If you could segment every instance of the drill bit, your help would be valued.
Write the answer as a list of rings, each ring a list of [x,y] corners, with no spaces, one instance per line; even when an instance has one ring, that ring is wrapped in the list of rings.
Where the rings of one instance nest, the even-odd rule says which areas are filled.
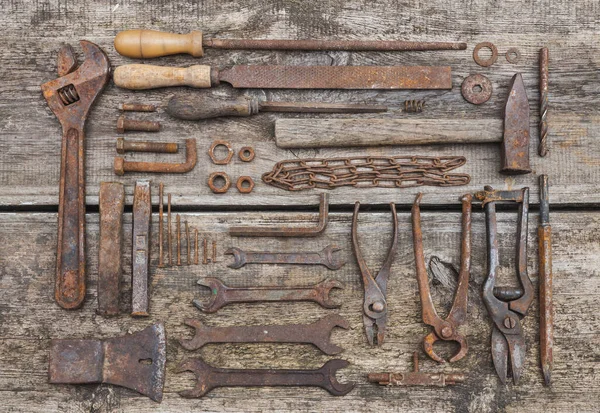
[[[540,49],[539,60],[539,86],[540,96],[539,109],[540,113],[539,132],[539,143],[538,150],[539,156],[544,157],[548,152],[548,126],[547,121],[548,99],[548,73],[549,53],[548,48],[545,47]]]

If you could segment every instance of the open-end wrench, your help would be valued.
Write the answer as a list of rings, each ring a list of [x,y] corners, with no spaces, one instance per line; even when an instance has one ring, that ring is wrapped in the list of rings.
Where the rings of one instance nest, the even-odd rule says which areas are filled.
[[[60,306],[66,309],[76,309],[82,305],[86,293],[85,272],[85,206],[84,127],[90,108],[107,83],[110,73],[110,65],[106,54],[96,45],[87,41],[80,41],[86,60],[76,70],[76,60],[71,46],[63,46],[59,53],[58,64],[59,78],[43,84],[41,88],[48,105],[60,122],[63,127],[59,195],[57,261],[55,287],[55,299]]]
[[[337,280],[327,279],[317,284],[301,287],[230,287],[223,284],[218,278],[207,277],[198,281],[196,284],[209,288],[211,293],[208,303],[204,304],[198,299],[193,300],[193,304],[203,312],[212,313],[229,304],[234,303],[271,302],[294,301],[310,301],[315,302],[326,308],[338,308],[342,304],[337,304],[332,301],[329,295],[330,291],[334,288],[343,289],[343,284]]]
[[[217,327],[204,326],[198,319],[186,319],[185,324],[195,329],[195,334],[193,338],[188,340],[179,340],[180,344],[187,350],[197,350],[209,343],[305,343],[312,344],[317,347],[325,354],[334,355],[343,352],[342,348],[330,342],[330,336],[334,327],[339,327],[345,329],[349,329],[349,324],[344,318],[337,314],[332,314],[310,324],[268,325]]]
[[[319,252],[278,253],[262,252],[247,252],[235,247],[229,248],[225,253],[234,256],[234,262],[228,266],[231,268],[237,269],[247,264],[292,264],[315,265],[322,265],[333,270],[337,270],[343,266],[346,262],[335,260],[333,253],[341,250],[335,246],[329,245]]]
[[[197,357],[196,359],[187,359],[178,366],[176,373],[181,373],[187,371],[193,372],[197,379],[196,386],[192,389],[183,391],[179,393],[184,398],[198,398],[203,396],[213,389],[219,387],[252,387],[275,386],[306,386],[321,387],[336,396],[342,396],[350,392],[354,388],[355,382],[339,383],[335,376],[337,370],[348,367],[349,361],[338,359],[331,359],[320,368],[315,370],[254,369],[226,369],[212,367]]]

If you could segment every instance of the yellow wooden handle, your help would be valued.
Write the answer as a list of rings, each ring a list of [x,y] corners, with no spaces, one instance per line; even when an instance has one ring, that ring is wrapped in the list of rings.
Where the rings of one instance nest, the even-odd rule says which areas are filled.
[[[211,87],[211,67],[204,65],[197,65],[186,68],[171,67],[137,64],[118,66],[114,71],[113,75],[113,79],[116,85],[122,88],[137,90],[150,89],[174,86],[189,86],[199,88],[207,88]]]
[[[202,36],[202,32],[198,31],[193,31],[188,34],[178,34],[149,30],[129,30],[118,33],[114,41],[115,48],[119,54],[133,58],[151,58],[169,55],[185,53],[189,54],[195,57],[203,57]]]

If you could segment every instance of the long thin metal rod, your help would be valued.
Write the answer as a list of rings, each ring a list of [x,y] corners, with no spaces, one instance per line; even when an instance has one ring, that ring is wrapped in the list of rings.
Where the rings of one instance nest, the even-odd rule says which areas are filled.
[[[176,241],[177,255],[177,266],[181,266],[181,225],[180,216],[178,213],[176,216],[176,233],[177,237]]]
[[[540,361],[545,384],[548,387],[551,383],[551,373],[553,365],[553,311],[552,288],[553,277],[552,276],[552,243],[551,226],[549,220],[549,206],[548,175],[542,175],[539,177],[540,197],[540,220],[538,230],[539,254],[539,278],[540,332]]]
[[[539,109],[540,113],[539,130],[539,143],[538,150],[539,156],[544,157],[548,152],[548,125],[547,121],[548,101],[548,75],[549,53],[548,48],[545,47],[540,49],[539,60],[539,88],[540,96]]]
[[[320,51],[419,51],[442,50],[466,50],[467,44],[463,42],[434,42],[400,41],[394,40],[390,41],[380,40],[375,41],[331,40],[312,40],[264,39],[215,39],[205,38],[203,41],[203,46],[212,48],[227,49],[266,50],[297,50]]]
[[[195,253],[194,264],[197,265],[199,264],[199,256],[198,231],[197,229],[194,230],[195,236]]]
[[[309,113],[374,113],[385,112],[388,110],[387,106],[379,105],[348,104],[309,102],[281,102],[265,101],[259,103],[260,111],[265,112],[286,112]]]
[[[169,192],[168,197],[167,213],[168,227],[168,238],[167,242],[168,252],[168,256],[169,266],[173,266],[172,253],[172,246],[171,213],[171,195]]]
[[[186,241],[187,257],[187,265],[191,265],[191,253],[190,234],[188,222],[186,219],[185,224]]]
[[[164,218],[163,216],[164,194],[163,195],[164,189],[164,183],[161,182],[159,185],[159,262],[158,267],[164,267],[164,262],[163,239],[163,233],[164,229],[163,222]]]

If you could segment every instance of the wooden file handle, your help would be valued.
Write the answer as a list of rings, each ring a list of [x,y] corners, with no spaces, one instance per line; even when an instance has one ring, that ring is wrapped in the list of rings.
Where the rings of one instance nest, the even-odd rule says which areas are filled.
[[[132,58],[151,58],[184,53],[197,57],[203,57],[202,31],[193,31],[188,34],[178,34],[149,30],[129,30],[118,33],[114,41],[115,48],[119,54]]]
[[[168,67],[138,64],[131,64],[117,67],[114,71],[113,78],[116,85],[122,88],[136,90],[152,89],[157,88],[175,86],[189,86],[199,88],[207,88],[211,87],[211,67],[204,65],[196,65],[186,68]]]

